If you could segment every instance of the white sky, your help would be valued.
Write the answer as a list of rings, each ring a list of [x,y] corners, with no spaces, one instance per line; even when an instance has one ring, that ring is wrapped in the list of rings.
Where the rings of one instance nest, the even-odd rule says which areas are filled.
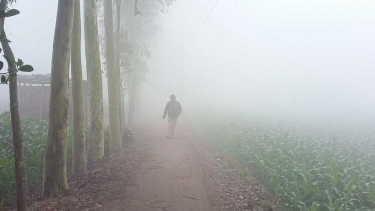
[[[284,114],[295,116],[303,114],[345,116],[349,118],[375,118],[375,27],[375,1],[371,0],[240,0],[223,26],[223,24],[236,0],[219,0],[215,8],[205,23],[199,22],[207,0],[178,0],[169,9],[168,14],[161,16],[158,22],[164,31],[156,38],[157,44],[152,50],[153,59],[150,63],[149,81],[144,87],[143,94],[144,104],[162,108],[170,93],[175,93],[183,105],[198,105],[219,106],[256,112],[265,112],[271,114]],[[6,28],[16,56],[33,65],[36,73],[50,73],[53,36],[57,5],[57,0],[38,0],[38,7],[33,0],[18,0],[14,7],[20,10],[21,14],[6,21]]]
[[[161,20],[164,29],[163,43],[155,49],[154,58],[155,74],[150,77],[164,78],[164,80],[149,80],[153,90],[160,88],[163,96],[171,92],[176,92],[183,96],[180,100],[186,103],[202,101],[209,106],[214,105],[228,106],[233,109],[241,108],[246,110],[295,116],[302,114],[346,116],[359,118],[374,117],[375,90],[375,1],[364,1],[320,0],[312,1],[290,0],[240,0],[224,26],[224,22],[236,0],[220,0],[203,26],[199,23],[206,1],[197,0],[180,1],[170,8],[168,17]],[[188,91],[183,92],[179,83],[185,83]],[[162,83],[170,83],[169,88],[163,89]],[[180,40],[182,33],[184,37],[182,45]],[[184,72],[184,81],[180,75]]]

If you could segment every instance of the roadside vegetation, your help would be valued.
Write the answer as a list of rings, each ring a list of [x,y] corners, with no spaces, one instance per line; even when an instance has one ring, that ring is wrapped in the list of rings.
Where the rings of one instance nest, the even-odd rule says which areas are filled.
[[[40,119],[28,117],[21,117],[21,127],[23,135],[23,140],[26,162],[26,166],[28,175],[27,179],[30,189],[41,183],[43,164],[45,145],[47,140],[48,130],[48,122]],[[11,123],[10,114],[9,112],[0,113],[0,205],[6,203],[6,201],[15,199],[16,194],[15,189],[15,178],[13,148]],[[67,152],[68,154],[68,164],[71,164],[71,137],[69,132],[68,139],[68,148]]]
[[[218,119],[206,118],[211,120],[205,122],[204,128],[213,141],[226,151],[234,155],[245,165],[276,195],[282,199],[288,210],[313,211],[375,210],[375,160],[374,143],[370,134],[359,130],[356,135],[345,130],[340,133],[329,131],[325,128],[311,128],[307,126],[297,126],[291,127],[272,122],[229,118]]]

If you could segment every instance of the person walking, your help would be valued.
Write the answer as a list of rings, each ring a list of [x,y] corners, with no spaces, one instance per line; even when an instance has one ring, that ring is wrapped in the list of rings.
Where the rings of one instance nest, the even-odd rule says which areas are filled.
[[[163,116],[163,118],[164,120],[168,113],[168,125],[169,123],[168,132],[168,136],[165,137],[169,138],[173,138],[175,137],[174,134],[175,128],[177,121],[177,119],[180,115],[182,111],[182,109],[181,105],[177,100],[176,102],[176,97],[173,93],[170,97],[170,100],[166,105]]]

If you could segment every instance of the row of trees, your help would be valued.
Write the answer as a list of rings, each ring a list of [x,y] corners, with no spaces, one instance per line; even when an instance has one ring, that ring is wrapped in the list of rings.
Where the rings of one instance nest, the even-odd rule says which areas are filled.
[[[130,94],[129,113],[129,122],[132,122],[135,108],[139,99],[141,76],[145,74],[147,60],[150,56],[146,41],[151,39],[157,28],[152,24],[157,14],[165,9],[173,1],[154,0],[139,2],[135,0],[115,0],[115,4],[110,0],[102,0],[98,6],[97,1],[85,0],[83,2],[87,73],[89,110],[89,126],[88,139],[84,137],[84,123],[82,92],[82,80],[81,49],[80,2],[60,0],[58,6],[52,64],[50,113],[49,118],[49,135],[47,143],[43,176],[43,196],[48,197],[56,191],[68,189],[66,169],[66,140],[68,121],[68,101],[67,94],[69,81],[69,69],[70,59],[72,64],[73,108],[73,173],[79,175],[86,173],[86,160],[93,161],[104,157],[103,97],[101,60],[104,60],[108,86],[109,112],[109,151],[112,153],[122,148],[123,121],[124,117],[123,112],[125,94]],[[97,25],[100,18],[104,19],[104,28]],[[100,39],[99,34],[100,30],[104,30],[104,39]],[[104,17],[97,17],[98,13]],[[86,157],[85,151],[89,152]],[[88,146],[87,151],[84,146]]]
[[[128,116],[128,120],[131,124],[134,118],[139,115],[140,101],[140,91],[141,83],[145,81],[148,70],[147,65],[147,60],[151,58],[151,54],[149,48],[153,45],[155,36],[161,32],[154,21],[159,14],[165,12],[167,8],[174,0],[155,0],[141,1],[133,0],[127,1],[115,0],[116,4],[112,7],[116,14],[114,21],[116,28],[116,43],[115,48],[117,65],[120,81],[120,94],[122,97],[127,95],[129,101]],[[106,32],[105,27],[106,25],[104,5],[103,4],[106,1],[100,1],[102,4],[98,4],[99,16],[99,36],[103,66],[105,70],[107,65],[106,43]],[[120,112],[124,110],[124,98],[120,98]],[[122,125],[124,120],[120,120]]]
[[[81,175],[86,173],[86,163],[101,159],[104,155],[103,95],[102,76],[102,70],[106,69],[108,86],[109,110],[109,151],[112,153],[122,148],[122,137],[124,126],[124,101],[125,95],[129,95],[129,122],[132,122],[136,108],[140,103],[140,84],[144,80],[147,69],[147,61],[150,57],[149,42],[157,31],[157,27],[153,23],[157,14],[165,11],[165,8],[171,4],[173,0],[152,0],[139,2],[135,0],[113,0],[102,0],[98,6],[96,0],[83,0],[84,37],[86,56],[88,89],[89,119],[89,125],[88,138],[85,134],[82,79],[81,36],[81,5],[79,0],[59,0],[55,29],[51,71],[51,86],[49,112],[49,122],[48,139],[46,144],[43,173],[43,197],[49,197],[59,191],[68,189],[67,174],[67,139],[69,98],[68,100],[69,78],[69,68],[71,64],[71,72],[73,95],[73,129],[72,170],[75,175]],[[28,198],[27,179],[22,144],[18,107],[17,84],[16,71],[33,71],[32,66],[23,64],[22,60],[15,60],[4,31],[4,18],[19,14],[17,10],[8,10],[7,5],[15,0],[0,0],[0,22],[1,42],[8,65],[8,72],[1,75],[1,83],[9,83],[14,145],[17,191],[17,204],[18,210],[28,210]],[[98,27],[98,14],[102,14],[104,21],[104,27]],[[100,39],[99,30],[104,30],[104,39]],[[101,60],[106,62],[103,69]]]

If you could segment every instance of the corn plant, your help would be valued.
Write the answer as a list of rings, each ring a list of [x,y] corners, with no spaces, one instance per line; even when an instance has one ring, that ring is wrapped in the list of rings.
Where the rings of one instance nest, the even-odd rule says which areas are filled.
[[[44,155],[44,149],[47,137],[48,127],[47,122],[33,118],[22,117],[21,126],[23,134],[23,139],[27,169],[29,186],[33,186],[38,183],[41,178],[41,174]],[[0,197],[7,197],[15,195],[14,166],[11,123],[9,111],[4,113],[0,114],[0,152],[1,150],[0,159]]]
[[[213,121],[205,122],[205,129],[216,143],[220,145],[224,150],[237,156],[240,161],[261,176],[268,189],[283,200],[288,210],[309,211],[336,211],[375,210],[375,161],[374,144],[369,137],[365,137],[362,132],[356,136],[344,133],[333,135],[328,132],[324,132],[309,128],[298,127],[290,128],[273,123],[261,121],[254,121],[234,119],[217,119]]]
[[[43,120],[27,117],[21,117],[21,125],[23,136],[23,142],[24,146],[29,187],[33,187],[39,183],[42,177],[43,162],[45,145],[48,137],[48,122]],[[12,134],[10,115],[9,111],[0,114],[0,201],[5,200],[5,198],[14,198],[15,194],[15,179],[14,164]],[[71,161],[71,130],[69,127],[68,134],[67,150],[68,162],[70,165]]]

